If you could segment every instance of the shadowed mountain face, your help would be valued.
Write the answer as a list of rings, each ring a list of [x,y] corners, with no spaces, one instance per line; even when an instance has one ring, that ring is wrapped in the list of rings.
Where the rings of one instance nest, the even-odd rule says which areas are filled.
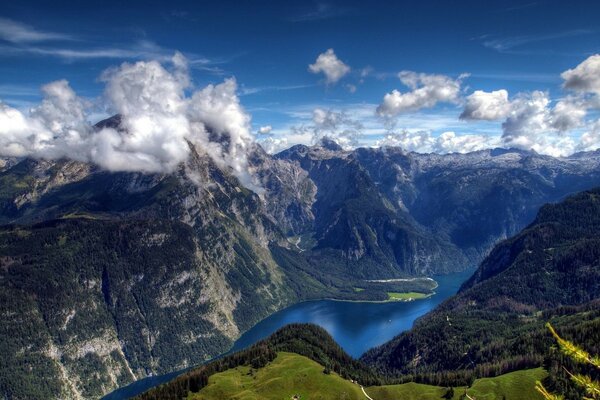
[[[364,355],[363,360],[387,375],[444,373],[454,379],[464,379],[472,370],[479,374],[498,374],[508,370],[539,365],[551,344],[543,326],[549,320],[569,337],[576,337],[578,342],[594,354],[598,353],[598,299],[600,292],[600,188],[571,196],[561,203],[543,206],[532,224],[515,236],[500,243],[491,251],[474,275],[463,286],[458,294],[418,321],[413,329]]]
[[[243,331],[269,314],[296,301],[313,298],[380,299],[386,291],[363,280],[458,271],[476,262],[495,242],[528,224],[542,203],[557,200],[569,192],[600,183],[597,153],[580,154],[568,159],[557,159],[520,151],[490,151],[448,156],[408,154],[398,149],[358,149],[348,153],[329,140],[315,147],[296,146],[273,157],[256,145],[247,154],[252,174],[264,189],[258,194],[244,187],[231,173],[193,145],[189,159],[170,175],[102,171],[93,165],[64,160],[6,159],[0,165],[0,243],[1,306],[7,313],[2,329],[2,353],[8,361],[0,375],[1,391],[25,398],[92,397],[151,374],[169,372],[224,352]],[[97,126],[120,126],[117,116]],[[49,378],[29,381],[30,374]],[[364,292],[352,290],[359,282]]]

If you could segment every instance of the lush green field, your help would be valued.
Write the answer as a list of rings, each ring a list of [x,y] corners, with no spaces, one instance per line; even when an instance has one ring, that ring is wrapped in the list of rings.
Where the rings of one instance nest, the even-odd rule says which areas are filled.
[[[323,373],[324,369],[321,365],[305,357],[290,353],[280,352],[276,359],[265,367],[251,372],[251,368],[246,366],[240,367],[210,376],[208,385],[199,392],[189,397],[190,400],[215,400],[232,399],[247,400],[270,399],[290,399],[297,394],[301,400],[308,399],[365,399],[359,386],[343,379],[334,373],[327,375]]]
[[[263,368],[255,370],[248,366],[237,367],[209,377],[208,385],[199,392],[190,396],[189,400],[213,400],[232,399],[247,400],[270,399],[276,400],[291,399],[297,394],[301,400],[308,399],[366,399],[359,385],[343,379],[335,373],[325,374],[323,366],[303,356],[285,352],[280,352],[275,360]],[[536,380],[544,379],[546,373],[542,368],[514,372],[493,378],[477,379],[467,392],[470,396],[479,400],[524,399],[534,400],[540,398],[534,388]],[[417,400],[440,399],[447,393],[447,388],[414,383],[398,385],[378,386],[365,388],[367,394],[375,400]],[[454,388],[454,399],[460,399],[464,393],[465,387]]]
[[[535,369],[523,370],[505,374],[494,378],[484,378],[476,380],[472,386],[467,392],[470,396],[479,400],[502,400],[503,396],[507,399],[542,399],[541,395],[534,389],[535,381],[540,381],[546,377],[547,373],[540,367]]]
[[[398,301],[407,301],[426,298],[430,296],[432,294],[428,294],[416,292],[387,292],[388,298],[389,300]]]
[[[547,374],[542,368],[511,372],[494,378],[484,378],[475,380],[472,386],[467,389],[467,394],[473,398],[479,400],[526,399],[531,400],[542,399],[535,389],[535,381],[544,379]],[[447,388],[413,383],[365,388],[367,394],[375,400],[418,400],[441,399],[447,392]],[[465,387],[453,387],[454,395],[453,399],[461,399],[465,392]]]

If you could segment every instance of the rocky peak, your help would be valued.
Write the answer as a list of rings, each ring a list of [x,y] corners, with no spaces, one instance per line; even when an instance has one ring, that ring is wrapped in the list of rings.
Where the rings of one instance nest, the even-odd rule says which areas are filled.
[[[111,128],[120,131],[124,131],[124,127],[122,125],[122,117],[119,113],[110,117],[100,121],[95,124],[94,127],[99,130],[107,128]]]

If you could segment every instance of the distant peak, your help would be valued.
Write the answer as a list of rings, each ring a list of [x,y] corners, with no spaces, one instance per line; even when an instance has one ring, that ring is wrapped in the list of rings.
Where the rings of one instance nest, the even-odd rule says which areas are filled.
[[[514,153],[524,155],[538,154],[535,151],[531,150],[527,150],[515,148],[495,148],[490,150],[490,155],[493,157],[499,156],[510,153]]]
[[[122,117],[119,113],[110,117],[100,121],[95,124],[94,127],[98,129],[110,128],[118,130],[122,130]]]
[[[328,137],[323,137],[320,142],[320,146],[325,149],[332,151],[342,151],[343,149],[337,142],[332,139]]]

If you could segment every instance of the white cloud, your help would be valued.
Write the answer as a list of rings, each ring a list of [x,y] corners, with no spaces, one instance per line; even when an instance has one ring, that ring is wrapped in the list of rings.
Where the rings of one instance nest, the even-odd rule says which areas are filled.
[[[600,148],[600,120],[597,120],[582,134],[579,142],[577,148],[578,151],[592,151]]]
[[[119,135],[116,131],[100,132],[104,137],[103,146],[91,154],[93,160],[105,168],[112,170],[125,170],[130,169],[150,172],[171,171],[180,163],[186,160],[189,150],[185,138],[190,135],[190,124],[186,114],[187,102],[184,95],[186,83],[177,78],[178,74],[167,71],[158,61],[132,63],[124,63],[118,68],[109,70],[103,74],[102,80],[106,82],[106,96],[115,112],[123,116],[122,126],[128,131],[128,135]]]
[[[382,103],[378,106],[377,111],[378,115],[385,117],[391,117],[399,114],[433,107],[439,102],[457,103],[459,99],[462,76],[456,80],[444,75],[426,74],[409,71],[402,71],[398,75],[402,83],[412,90],[404,93],[394,89],[392,92],[385,95]]]
[[[561,76],[564,80],[563,87],[572,90],[582,92],[592,93],[600,95],[600,53],[589,57],[573,69],[570,69],[562,73]]]
[[[315,74],[322,73],[325,75],[327,85],[328,84],[334,84],[347,74],[350,72],[350,67],[340,60],[335,54],[333,49],[329,49],[318,56],[314,64],[309,64],[309,71]]]
[[[507,115],[510,110],[510,103],[508,99],[508,92],[504,89],[488,92],[477,90],[467,97],[465,107],[459,119],[472,120],[495,120],[503,118]]]
[[[221,158],[227,166],[231,167],[236,175],[245,186],[257,190],[247,169],[247,150],[254,139],[250,129],[251,118],[242,107],[236,93],[237,85],[235,79],[231,78],[218,85],[209,85],[192,96],[190,104],[189,115],[191,123],[195,125],[204,125],[221,136],[217,140],[223,144],[224,151]]]
[[[258,132],[259,134],[268,135],[271,133],[272,129],[273,129],[271,125],[267,125],[265,126],[261,126],[258,130]]]
[[[547,92],[535,91],[534,92],[520,95],[511,103],[511,111],[505,122],[502,124],[503,132],[502,136],[505,146],[534,150],[539,153],[555,156],[564,156],[574,153],[577,144],[571,137],[564,135],[563,129],[579,122],[576,114],[566,118],[564,114],[570,106],[559,103],[554,109],[550,108],[550,100]]]
[[[14,43],[29,43],[34,42],[55,41],[74,40],[74,38],[66,34],[36,30],[32,27],[16,21],[0,17],[0,39]]]
[[[498,147],[501,143],[499,136],[477,135],[458,135],[454,132],[444,132],[435,138],[430,132],[421,130],[415,131],[404,130],[399,132],[390,132],[382,139],[375,144],[380,147],[400,147],[407,151],[411,151],[423,153],[438,153],[442,154],[451,153],[465,153],[489,148]]]
[[[530,148],[534,143],[537,136],[549,130],[549,111],[548,107],[550,100],[547,92],[535,91],[529,94],[522,94],[511,103],[511,110],[507,118],[502,124],[503,132],[503,137],[508,144],[523,147]]]
[[[566,132],[575,128],[581,125],[586,115],[588,106],[587,102],[582,99],[574,97],[568,97],[557,102],[550,115],[552,128],[557,130],[560,132]]]
[[[357,147],[362,134],[363,127],[362,123],[348,116],[345,112],[341,111],[326,110],[317,107],[313,112],[313,144],[319,141],[324,137],[328,137],[335,140],[341,146],[346,149]]]
[[[246,150],[253,140],[250,130],[250,117],[243,109],[236,94],[237,85],[234,79],[227,79],[222,84],[208,86],[188,96],[184,93],[190,82],[185,59],[177,53],[173,60],[173,67],[170,71],[156,61],[125,63],[104,73],[101,79],[106,83],[105,98],[110,109],[122,116],[123,131],[108,127],[97,131],[87,120],[87,103],[76,95],[65,80],[53,82],[43,87],[44,101],[27,116],[15,109],[0,103],[0,155],[54,159],[65,157],[80,161],[92,162],[106,169],[116,171],[170,172],[187,159],[189,152],[189,141],[208,154],[220,165],[230,168],[243,184],[252,189],[257,190],[248,172]]]
[[[290,146],[289,143],[288,138],[284,136],[279,136],[277,137],[273,136],[269,136],[265,138],[258,141],[266,152],[270,154],[274,154],[286,149]]]

